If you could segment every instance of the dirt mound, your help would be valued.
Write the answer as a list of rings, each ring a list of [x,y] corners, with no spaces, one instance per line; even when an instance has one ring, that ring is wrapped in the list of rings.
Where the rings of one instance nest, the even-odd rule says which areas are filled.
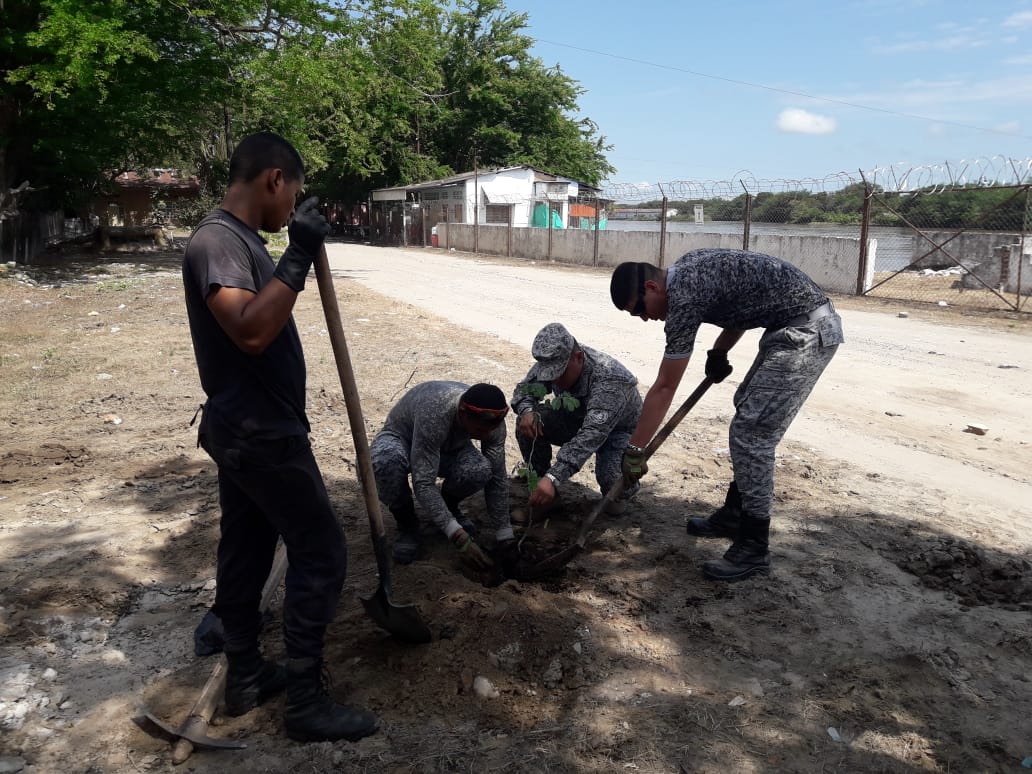
[[[954,593],[962,604],[969,606],[992,605],[1008,609],[1032,610],[1032,566],[1027,560],[1007,555],[977,546],[965,541],[948,537],[939,537],[928,541],[915,552],[904,557],[897,563],[901,568],[918,577],[925,587]]]

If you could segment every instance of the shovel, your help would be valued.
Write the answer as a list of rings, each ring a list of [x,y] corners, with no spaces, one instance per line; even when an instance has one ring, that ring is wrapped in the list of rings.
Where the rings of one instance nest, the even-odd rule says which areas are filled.
[[[414,643],[426,643],[431,641],[431,633],[415,605],[396,605],[391,600],[391,587],[390,560],[359,396],[346,341],[325,247],[322,247],[315,261],[315,269],[320,295],[339,376],[343,390],[359,467],[359,476],[371,529],[373,546],[380,583],[375,593],[369,597],[360,599],[367,613],[379,626],[404,641]]]
[[[566,548],[534,565],[519,569],[520,580],[536,580],[553,575],[564,567],[585,548],[588,532],[595,520],[608,504],[616,500],[625,489],[621,478],[593,508],[580,527],[576,541]],[[643,459],[647,461],[687,414],[696,404],[714,382],[707,376],[656,434],[644,449]]]

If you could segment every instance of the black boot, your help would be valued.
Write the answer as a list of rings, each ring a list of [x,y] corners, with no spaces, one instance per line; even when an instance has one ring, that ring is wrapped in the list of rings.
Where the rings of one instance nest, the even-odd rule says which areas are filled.
[[[768,549],[769,519],[759,520],[743,514],[739,535],[721,559],[708,561],[703,564],[703,574],[710,579],[731,582],[743,580],[755,574],[768,574],[771,566],[770,555]]]
[[[328,694],[328,682],[321,659],[311,657],[300,659],[289,659],[287,665],[287,702],[284,716],[287,735],[293,740],[302,742],[347,740],[356,741],[376,732],[379,727],[379,720],[372,712],[356,706],[337,704]]]
[[[257,646],[241,652],[226,652],[228,666],[225,693],[225,713],[230,716],[238,716],[242,715],[283,691],[287,683],[286,669],[282,665],[264,660]]]
[[[737,537],[742,516],[742,505],[739,491],[736,482],[732,481],[727,492],[724,505],[707,518],[690,518],[687,524],[687,533],[694,536],[706,538]]]

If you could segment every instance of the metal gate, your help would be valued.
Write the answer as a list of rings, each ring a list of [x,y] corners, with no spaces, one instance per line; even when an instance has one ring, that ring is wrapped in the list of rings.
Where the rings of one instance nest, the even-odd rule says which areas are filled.
[[[1032,290],[1032,240],[1028,234],[1031,185],[958,187],[934,187],[906,193],[886,192],[867,185],[861,240],[861,293],[869,296],[993,310],[1032,311],[1028,300]]]

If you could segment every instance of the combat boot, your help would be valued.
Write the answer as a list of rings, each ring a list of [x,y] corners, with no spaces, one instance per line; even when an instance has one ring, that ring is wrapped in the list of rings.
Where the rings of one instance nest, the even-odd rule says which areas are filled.
[[[264,660],[257,646],[240,652],[226,652],[228,666],[227,670],[225,694],[225,713],[230,716],[238,716],[243,715],[284,690],[287,681],[286,670],[282,665]]]
[[[345,740],[353,742],[377,732],[380,720],[371,712],[361,707],[337,704],[328,693],[328,678],[321,658],[310,657],[297,659],[289,659],[287,663],[287,700],[284,716],[286,732],[289,738],[300,742]]]
[[[771,561],[768,549],[769,519],[759,520],[743,514],[740,531],[736,539],[721,559],[707,561],[703,565],[703,574],[710,579],[731,582],[743,580],[755,574],[766,574],[770,572]]]
[[[739,491],[736,482],[732,481],[728,488],[724,504],[708,518],[689,518],[686,529],[689,535],[705,538],[737,537],[742,517],[742,505]]]

